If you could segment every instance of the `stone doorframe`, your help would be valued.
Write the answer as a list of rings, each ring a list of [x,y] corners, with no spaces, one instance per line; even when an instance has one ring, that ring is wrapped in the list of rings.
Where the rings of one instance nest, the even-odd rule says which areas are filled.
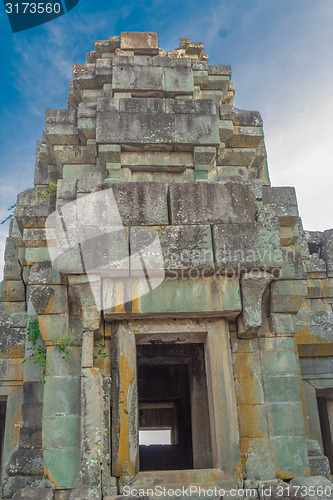
[[[189,319],[137,320],[113,323],[111,329],[113,363],[115,367],[112,377],[112,420],[120,425],[112,425],[112,476],[120,478],[120,489],[129,484],[133,487],[149,487],[149,479],[151,472],[139,472],[139,466],[137,373],[136,362],[136,344],[152,341],[183,343],[200,343],[204,344],[211,435],[213,456],[213,469],[202,469],[182,471],[181,477],[190,484],[201,484],[223,487],[232,487],[240,459],[239,431],[228,322],[225,318],[206,320],[202,319],[194,320]],[[154,478],[159,477],[159,485],[179,483],[179,471],[154,471]]]

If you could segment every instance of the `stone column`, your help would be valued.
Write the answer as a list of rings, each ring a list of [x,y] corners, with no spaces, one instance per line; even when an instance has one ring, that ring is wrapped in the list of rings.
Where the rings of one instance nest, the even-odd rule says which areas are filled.
[[[208,381],[208,388],[212,441],[212,446],[214,467],[220,468],[227,474],[234,476],[236,465],[240,458],[239,439],[237,420],[237,413],[234,402],[235,400],[234,383],[232,370],[228,324],[226,320],[222,319],[209,325],[208,333],[206,341],[206,361]]]
[[[112,384],[112,475],[117,477],[128,476],[133,477],[138,471],[139,466],[138,445],[138,408],[137,385],[136,348],[135,334],[125,324],[121,324],[113,330],[111,335],[113,363]]]

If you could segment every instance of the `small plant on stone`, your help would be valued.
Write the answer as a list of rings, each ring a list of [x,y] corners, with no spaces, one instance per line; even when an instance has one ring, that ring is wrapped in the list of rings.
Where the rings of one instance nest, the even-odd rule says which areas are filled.
[[[57,187],[57,183],[49,183],[47,188],[43,191],[37,191],[37,189],[34,190],[34,194],[36,198],[37,197],[41,199],[47,199],[54,194],[55,194]]]
[[[99,349],[96,355],[93,356],[95,360],[96,359],[99,357],[104,359],[110,356],[106,353],[102,351],[103,347],[104,347],[103,344],[99,344]]]
[[[15,209],[17,205],[17,203],[12,204],[9,208],[6,209],[9,211],[11,211],[11,213],[0,223],[3,224],[9,220],[14,217],[15,211]]]
[[[69,352],[68,348],[74,345],[73,341],[73,337],[70,335],[63,335],[62,337],[56,340],[51,338],[51,342],[62,351],[63,354],[62,359],[68,361]]]
[[[39,364],[41,367],[43,380],[39,383],[46,383],[44,378],[46,373],[46,347],[42,344],[43,340],[41,336],[37,317],[29,322],[27,329],[27,338],[32,345],[26,349],[32,351],[32,358],[34,358],[34,364]],[[22,362],[23,363],[27,362],[25,358]]]

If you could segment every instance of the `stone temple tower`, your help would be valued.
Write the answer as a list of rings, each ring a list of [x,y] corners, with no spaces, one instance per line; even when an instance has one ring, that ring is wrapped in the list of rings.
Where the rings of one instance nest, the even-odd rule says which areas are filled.
[[[167,498],[221,499],[246,497],[236,489],[251,488],[252,497],[263,500],[281,498],[330,498],[333,457],[333,231],[304,232],[293,187],[270,187],[260,113],[236,109],[230,66],[209,65],[203,44],[181,39],[179,48],[168,52],[159,48],[157,33],[123,33],[95,43],[95,50],[86,55],[86,64],[75,65],[69,88],[67,109],[46,111],[45,130],[37,146],[34,187],[19,194],[6,245],[4,279],[1,284],[0,323],[0,368],[1,470],[2,498],[68,499]],[[146,432],[166,436],[168,444],[143,445]]]

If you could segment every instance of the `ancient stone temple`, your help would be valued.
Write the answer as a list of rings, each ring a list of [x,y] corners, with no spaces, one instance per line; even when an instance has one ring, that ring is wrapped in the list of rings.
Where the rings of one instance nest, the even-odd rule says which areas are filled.
[[[245,498],[242,488],[251,488],[253,498],[264,500],[280,498],[330,498],[333,457],[333,231],[304,232],[293,187],[270,187],[261,114],[235,108],[230,66],[209,65],[203,44],[180,39],[180,47],[170,52],[159,48],[157,33],[125,33],[97,43],[84,64],[75,65],[69,88],[67,109],[46,111],[45,130],[37,146],[34,187],[19,194],[6,245],[4,279],[1,284],[0,363],[1,472],[2,498],[71,499],[161,498],[195,498]],[[148,432],[155,437],[152,445],[143,444]]]

